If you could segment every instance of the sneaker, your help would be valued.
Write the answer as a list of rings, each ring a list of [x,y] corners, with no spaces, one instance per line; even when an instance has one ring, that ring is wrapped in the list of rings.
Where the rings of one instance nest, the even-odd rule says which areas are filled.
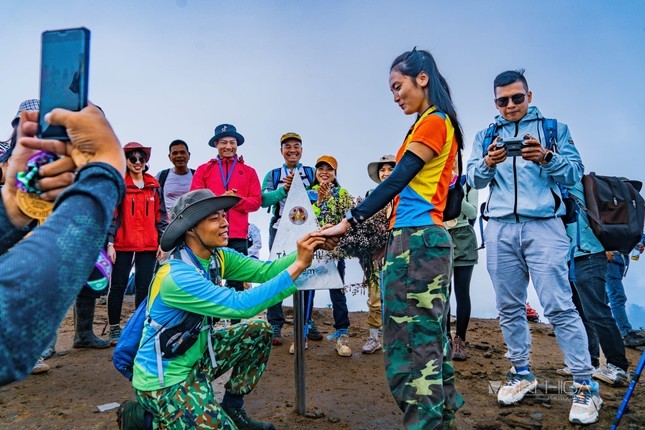
[[[289,349],[289,353],[293,355],[294,353],[295,355],[295,343],[292,342],[290,347]],[[305,350],[308,349],[308,344],[309,343],[305,342]]]
[[[341,334],[338,338],[337,342],[336,343],[336,350],[339,356],[346,357],[348,357],[352,355],[352,351],[349,345],[348,335],[346,334]]]
[[[593,374],[592,377],[613,386],[623,385],[627,382],[629,378],[626,372],[620,368],[612,364],[608,363],[606,364],[608,365],[599,367]]]
[[[634,348],[645,345],[645,337],[643,337],[639,336],[637,332],[633,331],[631,331],[625,336],[623,338],[625,346],[630,348]]]
[[[276,430],[272,423],[258,421],[253,419],[249,417],[244,408],[234,408],[229,406],[221,405],[222,408],[235,424],[238,430]]]
[[[603,402],[599,394],[599,386],[597,382],[591,382],[590,385],[582,384],[574,382],[572,387],[574,391],[573,402],[569,416],[569,422],[576,424],[589,424],[597,422],[599,418],[599,411],[603,403]]]
[[[278,326],[272,326],[272,345],[275,346],[279,346],[283,344],[282,338],[281,335],[281,331],[282,327]]]
[[[570,368],[567,366],[559,370],[558,368],[555,373],[561,376],[565,376],[569,377],[573,375],[572,374]]]
[[[464,341],[458,336],[456,336],[452,343],[453,351],[453,360],[458,361],[466,361],[469,357],[465,350],[466,346]]]
[[[44,358],[40,357],[34,366],[31,372],[31,374],[39,374],[47,372],[50,370],[50,366],[44,362]]]
[[[111,346],[115,346],[117,344],[121,334],[121,329],[119,325],[114,325],[116,326],[110,326],[109,335],[109,341]]]
[[[498,391],[498,402],[503,405],[511,405],[517,403],[523,399],[526,394],[537,387],[537,381],[531,371],[525,375],[520,375],[515,372],[514,366],[508,373],[506,382]]]
[[[318,330],[314,320],[310,319],[308,323],[308,331],[307,335],[308,339],[316,341],[319,341],[323,339],[323,337],[322,333]]]
[[[326,339],[329,340],[338,340],[341,335],[348,335],[348,329],[346,328],[344,329],[338,329],[333,333],[327,336]]]
[[[377,351],[382,349],[382,346],[378,338],[372,337],[368,337],[368,338],[365,344],[362,348],[362,353],[367,354],[372,354]]]
[[[283,342],[281,337],[273,337],[272,341],[272,345],[275,346],[280,346],[284,343]]]

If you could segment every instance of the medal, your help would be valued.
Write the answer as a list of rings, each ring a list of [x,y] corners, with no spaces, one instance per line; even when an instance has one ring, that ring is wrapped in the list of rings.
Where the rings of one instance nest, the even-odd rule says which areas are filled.
[[[42,166],[58,159],[59,156],[51,152],[41,151],[31,157],[27,162],[25,172],[19,172],[16,178],[17,198],[18,206],[23,213],[41,223],[51,214],[53,207],[53,203],[41,199],[39,195],[42,192],[36,188],[36,184],[40,177],[37,170]]]
[[[52,211],[53,207],[53,203],[48,201],[43,200],[36,194],[18,190],[16,194],[18,206],[23,213],[31,218],[38,220],[39,223],[42,223]]]

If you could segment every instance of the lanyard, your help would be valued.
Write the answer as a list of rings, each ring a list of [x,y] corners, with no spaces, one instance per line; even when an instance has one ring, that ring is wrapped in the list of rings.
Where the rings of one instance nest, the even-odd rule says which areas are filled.
[[[221,159],[218,155],[217,160],[219,166],[222,182],[226,190],[228,191],[228,185],[230,181],[236,165],[237,161],[237,157],[235,155],[232,165],[231,169],[229,170],[227,178],[224,177],[223,167],[222,164]]]

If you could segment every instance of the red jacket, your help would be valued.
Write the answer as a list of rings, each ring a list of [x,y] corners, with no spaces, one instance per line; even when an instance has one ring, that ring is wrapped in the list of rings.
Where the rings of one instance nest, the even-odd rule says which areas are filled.
[[[156,251],[159,245],[159,239],[167,224],[167,219],[160,186],[157,180],[151,175],[144,173],[144,186],[141,190],[135,185],[129,173],[125,175],[126,194],[124,199],[115,211],[115,218],[111,229],[108,235],[108,240],[113,242],[116,251]]]
[[[256,211],[260,208],[262,201],[260,183],[256,171],[237,157],[220,159],[218,156],[197,168],[192,180],[191,190],[208,188],[217,196],[222,195],[228,190],[237,189],[237,195],[243,199],[235,206],[228,211],[227,216],[229,223],[229,238],[246,239],[248,235],[248,214]],[[227,188],[224,182],[230,175],[230,179]],[[220,171],[218,160],[221,160],[222,168]]]

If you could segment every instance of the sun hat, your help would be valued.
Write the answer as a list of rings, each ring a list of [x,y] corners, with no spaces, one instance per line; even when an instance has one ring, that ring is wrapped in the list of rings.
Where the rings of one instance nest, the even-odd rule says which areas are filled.
[[[146,162],[150,160],[151,152],[151,147],[145,147],[139,143],[137,142],[128,142],[123,148],[124,152],[126,155],[130,152],[137,150],[143,152],[146,158]]]
[[[377,183],[381,182],[379,176],[380,164],[391,164],[396,165],[396,160],[394,155],[384,155],[377,161],[369,163],[367,167],[368,174],[371,179]]]
[[[162,250],[167,252],[180,245],[184,240],[184,236],[186,232],[208,216],[219,210],[228,210],[240,201],[242,197],[236,196],[216,196],[210,189],[198,189],[182,195],[171,209],[170,214],[171,221],[164,232],[161,238],[160,245]]]
[[[302,139],[300,135],[294,132],[290,132],[283,134],[280,139],[280,144],[282,145],[285,141],[293,139],[293,140],[297,140],[301,143],[302,143]]]
[[[315,165],[316,169],[319,165],[319,164],[324,163],[329,164],[334,170],[338,170],[337,169],[338,164],[337,161],[334,157],[326,155],[322,155],[324,156],[319,157],[316,162]]]
[[[38,99],[29,99],[24,101],[20,104],[16,115],[13,119],[11,124],[14,128],[18,122],[23,111],[38,111],[40,108],[40,103]]]
[[[240,146],[244,143],[245,140],[243,136],[237,132],[236,127],[230,124],[220,124],[215,128],[214,132],[214,136],[208,142],[209,146],[214,147],[216,146],[216,142],[221,138],[226,137],[235,137],[237,141],[237,145]]]

